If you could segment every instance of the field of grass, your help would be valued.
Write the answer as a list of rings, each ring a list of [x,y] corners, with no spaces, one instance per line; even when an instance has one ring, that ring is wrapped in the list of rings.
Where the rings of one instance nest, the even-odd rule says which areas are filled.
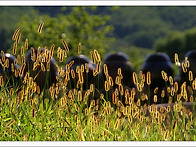
[[[142,90],[137,88],[127,92],[125,89],[120,88],[117,94],[113,97],[111,102],[106,100],[110,99],[109,96],[109,92],[112,88],[111,82],[107,81],[105,86],[106,94],[102,94],[95,86],[96,82],[90,86],[86,91],[83,91],[81,84],[87,84],[79,78],[79,87],[75,89],[69,89],[68,80],[69,82],[69,76],[62,72],[60,72],[60,78],[57,85],[41,91],[36,85],[32,77],[24,75],[21,86],[7,87],[6,83],[0,76],[0,84],[1,88],[0,99],[0,140],[3,141],[196,141],[196,129],[195,110],[194,105],[188,106],[189,103],[184,103],[181,101],[187,97],[186,87],[184,89],[182,85],[181,97],[177,92],[174,87],[171,95],[173,98],[178,96],[178,101],[162,106],[158,105],[144,106],[141,105],[142,98],[140,97],[142,94]],[[94,76],[96,77],[101,65],[100,54],[94,49],[94,59],[98,65],[97,69],[94,72]],[[16,32],[13,37],[16,41],[13,48],[13,53],[15,52],[16,46],[19,42],[18,32]],[[119,100],[121,96],[125,96],[127,100],[125,105]],[[63,58],[63,52],[58,51],[58,56],[59,60]],[[96,93],[98,93],[99,104],[96,102],[95,97]],[[135,81],[142,81],[136,85],[142,85],[143,80],[141,79]],[[137,102],[133,101],[137,93],[138,98]],[[46,67],[42,67],[41,70],[46,72]],[[191,104],[195,104],[193,97],[191,100]],[[42,58],[46,58],[45,54],[42,54]],[[40,25],[38,32],[41,32],[41,27]],[[82,67],[78,73],[79,75],[82,71]],[[48,54],[52,52],[52,50],[48,50]],[[49,54],[49,61],[52,54]],[[65,46],[65,48],[67,43],[63,42]],[[79,54],[81,48],[79,46]],[[194,79],[192,83],[196,83]],[[26,41],[25,46],[28,46]],[[193,84],[193,91],[195,89]]]

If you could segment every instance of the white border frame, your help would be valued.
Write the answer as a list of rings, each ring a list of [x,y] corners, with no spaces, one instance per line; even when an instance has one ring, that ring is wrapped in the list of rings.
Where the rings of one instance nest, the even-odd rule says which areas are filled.
[[[84,1],[80,0],[72,1],[58,1],[60,0],[54,1],[37,1],[39,0],[31,1],[12,1],[6,0],[8,1],[3,0],[5,1],[0,1],[0,6],[96,6],[147,6],[196,6],[196,1],[171,1],[167,0],[157,1],[146,1],[148,0],[143,1],[139,0],[135,1],[116,1],[118,0],[113,1],[109,0],[101,1]],[[73,141],[67,142],[69,141],[58,141],[60,142],[52,141],[53,142],[39,141],[41,142],[36,141],[32,142],[33,141],[25,142],[26,141],[21,142],[17,141],[18,142],[12,141],[0,141],[0,146],[52,146],[114,146],[112,147],[119,146],[148,146],[152,147],[161,146],[180,146],[178,147],[185,146],[196,146],[196,142],[192,141],[192,142],[188,141],[174,142],[170,141],[166,142],[162,141],[132,141],[118,141],[112,142],[114,141],[100,142],[94,142],[86,141],[88,142]]]

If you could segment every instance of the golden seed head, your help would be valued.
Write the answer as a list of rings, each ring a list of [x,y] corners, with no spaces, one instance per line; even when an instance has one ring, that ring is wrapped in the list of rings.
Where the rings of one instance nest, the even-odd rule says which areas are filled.
[[[89,73],[89,70],[88,63],[85,63],[85,67],[86,73]]]
[[[110,90],[109,82],[107,81],[105,81],[105,90],[108,91]]]
[[[16,40],[16,38],[18,34],[20,31],[20,30],[21,29],[17,28],[12,37],[12,40]]]
[[[158,88],[157,86],[154,90],[154,94],[157,94]]]
[[[91,57],[91,59],[95,65],[95,59],[93,51],[90,51]]]
[[[4,76],[0,75],[0,87],[2,87],[4,83],[3,77]]]
[[[119,84],[119,91],[121,95],[124,95],[124,89],[122,84]]]
[[[91,84],[90,87],[90,92],[94,92],[95,88],[94,84]]]
[[[157,101],[157,95],[154,95],[153,99],[156,104]]]
[[[25,42],[25,49],[28,49],[28,39],[26,39]]]
[[[63,44],[66,51],[67,52],[69,52],[69,48],[67,44],[63,38],[62,40]]]
[[[81,53],[82,46],[80,42],[78,45],[78,54],[82,54]]]
[[[99,72],[95,69],[93,69],[93,75],[94,77],[98,75]]]
[[[110,86],[113,86],[114,85],[113,80],[111,76],[109,76],[109,82]]]
[[[138,84],[138,80],[137,75],[134,71],[133,74],[133,80],[134,84]]]
[[[143,73],[142,71],[139,71],[139,78],[142,79]]]
[[[173,85],[173,77],[171,76],[169,76],[169,79],[170,85]]]
[[[151,74],[148,70],[147,74],[147,78],[146,79],[147,85],[150,85],[151,83]]]
[[[161,97],[164,98],[165,96],[165,90],[162,90],[161,93]]]
[[[17,43],[15,42],[13,46],[13,54],[16,55],[17,49]]]
[[[175,64],[178,66],[180,66],[179,57],[178,59],[178,55],[179,54],[175,53]]]
[[[193,72],[191,71],[189,71],[189,81],[193,81]]]
[[[189,93],[192,95],[193,94],[193,90],[189,85],[187,88]]]
[[[140,85],[138,82],[137,87],[138,91],[141,92],[143,88],[141,83]]]
[[[41,22],[38,28],[38,33],[41,33],[44,25],[43,21],[42,24]]]
[[[185,63],[182,63],[182,68],[184,73],[188,72],[187,71],[187,67]]]
[[[115,83],[116,84],[118,85],[121,84],[121,80],[119,76],[116,76]],[[109,77],[109,76],[108,75],[108,77]]]
[[[121,68],[118,68],[118,72],[117,73],[118,75],[122,75]]]
[[[41,61],[41,70],[45,72],[46,70],[44,65]]]
[[[196,77],[194,81],[193,79],[192,86],[193,90],[196,90]]]
[[[115,90],[112,95],[112,100],[113,104],[117,104],[118,99],[117,98],[117,94]]]

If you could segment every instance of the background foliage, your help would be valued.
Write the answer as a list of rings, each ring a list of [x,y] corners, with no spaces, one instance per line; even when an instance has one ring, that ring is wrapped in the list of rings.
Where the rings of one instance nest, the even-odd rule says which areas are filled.
[[[90,50],[94,49],[98,49],[102,56],[103,57],[110,52],[122,51],[129,55],[131,61],[136,70],[139,70],[146,55],[150,52],[160,51],[165,52],[169,55],[172,61],[175,51],[179,54],[181,61],[187,51],[195,48],[195,25],[196,21],[194,16],[196,9],[196,7],[141,7],[132,7],[128,6],[124,7],[107,7],[103,6],[99,7],[67,7],[1,7],[0,12],[1,23],[0,28],[0,42],[1,40],[0,49],[3,50],[11,50],[13,43],[11,37],[17,27],[20,27],[22,32],[22,40],[28,37],[30,46],[38,47],[38,45],[42,46],[55,44],[57,49],[58,45],[62,47],[61,39],[64,38],[73,52],[70,54],[76,53],[78,42],[82,43],[83,54],[89,55]],[[36,34],[38,26],[41,21],[45,22],[43,30],[45,32],[45,36]],[[134,51],[139,53],[130,53]],[[141,58],[137,57],[141,54]],[[136,59],[141,60],[141,61],[134,60]]]

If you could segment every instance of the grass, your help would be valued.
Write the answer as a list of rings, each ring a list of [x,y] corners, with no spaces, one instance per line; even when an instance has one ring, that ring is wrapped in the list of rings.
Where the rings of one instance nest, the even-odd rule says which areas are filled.
[[[87,84],[80,81],[81,75],[79,78],[79,83],[75,89],[69,89],[69,84],[66,82],[69,81],[69,77],[62,74],[61,79],[65,80],[58,80],[58,86],[51,87],[50,89],[45,89],[38,95],[33,77],[27,77],[23,79],[23,83],[18,87],[11,88],[6,86],[7,85],[5,81],[1,84],[0,101],[0,140],[3,141],[167,141],[196,141],[196,130],[195,111],[192,112],[184,107],[182,101],[185,95],[181,95],[182,99],[170,106],[158,107],[157,109],[156,105],[146,106],[147,105],[141,106],[141,101],[134,102],[134,96],[138,96],[140,98],[142,95],[141,89],[138,91],[129,91],[128,101],[127,105],[123,105],[118,99],[122,98],[121,94],[124,94],[126,90],[122,91],[122,86],[121,88],[114,97],[115,103],[106,100],[110,99],[109,94],[113,93],[111,81],[107,81],[107,90],[105,96],[97,89],[92,85],[85,91],[81,88],[81,84]],[[94,101],[96,92],[98,92],[100,100],[98,104]],[[100,56],[97,51],[94,51],[94,56],[96,57],[96,61],[99,62]],[[100,72],[98,67],[94,73],[95,77],[98,76],[96,72]],[[137,83],[137,85],[144,85],[143,80],[139,79],[141,83]],[[176,90],[173,97],[179,96]],[[77,74],[82,74],[82,69],[80,69]],[[186,90],[182,92],[186,95]],[[122,77],[120,74],[118,78]]]
[[[110,102],[104,102],[98,110],[96,110],[92,102],[89,107],[87,106],[83,107],[82,102],[78,100],[76,95],[74,100],[69,99],[66,103],[62,98],[58,100],[54,99],[49,100],[48,98],[35,94],[29,97],[27,95],[22,98],[24,99],[19,98],[16,94],[10,95],[5,91],[1,91],[0,115],[1,120],[0,131],[0,140],[3,141],[165,141],[163,140],[172,141],[178,141],[176,140],[186,141],[195,140],[195,136],[196,132],[195,128],[196,122],[194,117],[190,114],[183,113],[182,109],[177,110],[178,108],[173,112],[169,112],[160,110],[158,111],[152,106],[148,110],[145,116],[145,109],[134,104],[118,107],[120,106],[113,107]],[[42,99],[44,99],[44,106],[42,100]],[[175,107],[180,107],[180,104]]]

